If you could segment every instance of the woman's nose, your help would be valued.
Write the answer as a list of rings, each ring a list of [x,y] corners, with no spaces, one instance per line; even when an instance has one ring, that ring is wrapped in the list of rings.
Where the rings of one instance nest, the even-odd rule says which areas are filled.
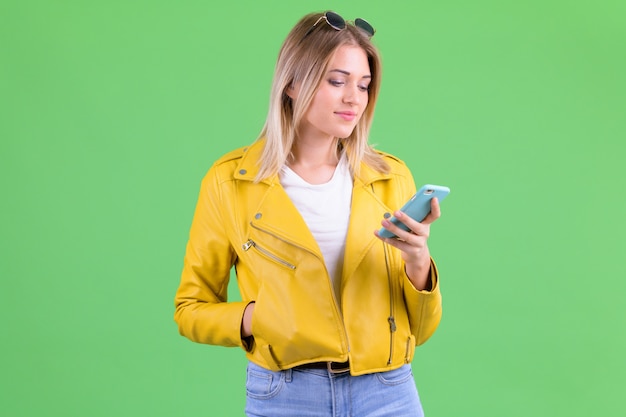
[[[361,100],[359,87],[356,85],[352,85],[354,86],[346,86],[345,90],[344,91],[344,102],[354,104],[358,104]]]

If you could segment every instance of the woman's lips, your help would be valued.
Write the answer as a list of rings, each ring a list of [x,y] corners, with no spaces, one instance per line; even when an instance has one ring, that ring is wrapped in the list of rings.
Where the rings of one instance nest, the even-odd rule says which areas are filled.
[[[351,121],[355,119],[356,118],[356,114],[355,112],[347,111],[343,111],[339,112],[334,112],[343,119],[347,121]]]

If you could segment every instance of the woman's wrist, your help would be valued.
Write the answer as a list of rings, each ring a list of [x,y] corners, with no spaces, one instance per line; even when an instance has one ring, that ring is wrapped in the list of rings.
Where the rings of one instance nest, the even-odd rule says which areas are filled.
[[[432,285],[430,277],[431,275],[431,263],[429,255],[421,259],[418,263],[405,264],[405,272],[408,278],[416,289],[422,291],[431,289]]]
[[[252,336],[252,330],[251,326],[252,322],[252,316],[254,309],[255,302],[251,302],[245,308],[242,320],[241,327],[241,334],[242,338],[246,338]]]

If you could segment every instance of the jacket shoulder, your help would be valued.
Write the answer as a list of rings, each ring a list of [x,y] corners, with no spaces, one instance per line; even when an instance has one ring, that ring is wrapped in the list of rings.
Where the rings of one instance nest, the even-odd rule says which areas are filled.
[[[233,150],[223,155],[216,160],[213,165],[218,166],[228,162],[236,160],[240,160],[243,156],[248,147],[247,146],[245,147],[241,147]]]
[[[224,154],[214,161],[206,173],[203,179],[203,183],[209,184],[211,183],[217,185],[232,180],[235,172],[239,163],[245,154],[247,147],[240,147]]]

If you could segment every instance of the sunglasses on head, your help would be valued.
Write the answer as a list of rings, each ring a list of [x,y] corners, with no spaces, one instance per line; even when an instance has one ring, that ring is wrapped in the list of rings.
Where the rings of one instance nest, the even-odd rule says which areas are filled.
[[[306,38],[309,34],[313,31],[320,21],[325,20],[328,25],[332,28],[338,31],[342,30],[346,28],[346,22],[341,16],[336,13],[330,11],[326,11],[315,23],[306,33],[302,39]],[[375,29],[365,20],[360,18],[356,18],[353,25],[362,30],[371,38],[375,33]]]

